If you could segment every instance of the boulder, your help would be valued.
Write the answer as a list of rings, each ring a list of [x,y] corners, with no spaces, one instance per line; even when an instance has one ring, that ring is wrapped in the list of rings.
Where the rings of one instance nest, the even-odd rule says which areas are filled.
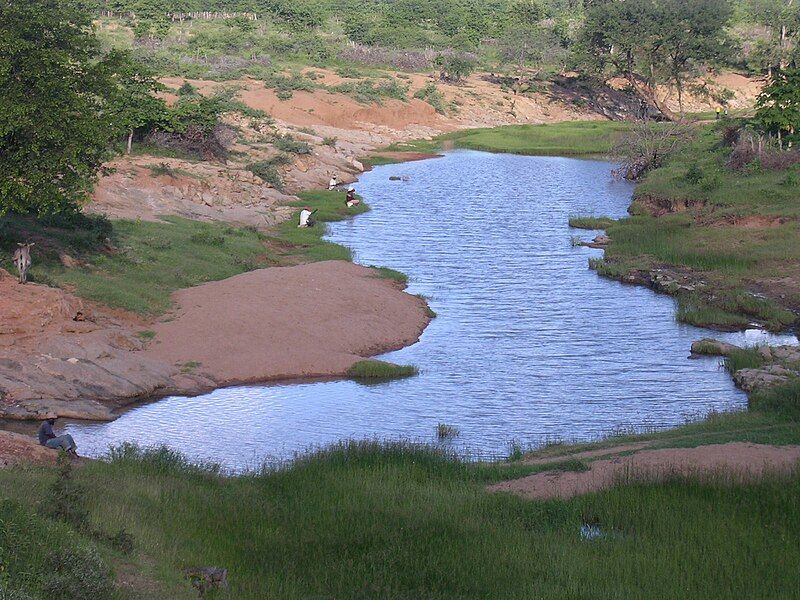
[[[691,346],[691,352],[695,355],[718,356],[728,356],[734,352],[742,349],[738,346],[709,338],[704,338],[700,340],[694,341]]]
[[[741,369],[735,372],[733,376],[734,381],[738,387],[749,393],[764,388],[785,383],[794,377],[797,377],[798,373],[785,368],[779,365],[769,365],[769,366],[757,369]]]

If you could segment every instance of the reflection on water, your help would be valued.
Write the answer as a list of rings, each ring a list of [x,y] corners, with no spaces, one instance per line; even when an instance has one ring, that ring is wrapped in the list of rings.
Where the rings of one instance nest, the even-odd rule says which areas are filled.
[[[631,184],[611,179],[610,163],[562,158],[513,156],[458,151],[440,159],[381,167],[365,175],[356,187],[374,209],[369,213],[331,227],[331,239],[353,248],[357,262],[387,266],[410,274],[410,292],[424,294],[438,315],[416,345],[385,356],[390,361],[419,365],[420,376],[370,387],[346,381],[230,388],[195,398],[176,397],[135,408],[113,423],[67,425],[86,453],[100,454],[111,444],[128,440],[147,445],[165,443],[197,459],[214,460],[239,469],[345,438],[407,438],[434,441],[437,423],[456,425],[462,434],[452,443],[478,457],[506,453],[510,442],[535,443],[550,439],[588,439],[622,426],[669,426],[706,412],[744,406],[745,396],[736,390],[716,359],[686,360],[691,342],[709,332],[675,323],[673,299],[607,280],[586,269],[588,259],[602,252],[570,245],[571,236],[591,237],[593,233],[570,230],[566,221],[573,215],[625,216],[632,192]],[[716,336],[734,343],[795,342],[795,337],[777,338],[753,331]],[[391,175],[404,175],[404,182],[388,181]]]

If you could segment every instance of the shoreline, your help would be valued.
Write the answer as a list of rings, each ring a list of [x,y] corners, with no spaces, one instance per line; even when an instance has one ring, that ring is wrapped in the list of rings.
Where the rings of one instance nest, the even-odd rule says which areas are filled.
[[[342,260],[313,260],[309,262],[252,270],[233,277],[179,290],[172,297],[181,297],[189,310],[211,303],[210,312],[198,321],[196,314],[182,320],[181,300],[176,303],[168,317],[143,322],[137,319],[135,328],[149,327],[150,341],[138,339],[131,326],[98,313],[97,323],[54,324],[59,334],[83,339],[55,342],[64,353],[78,356],[60,359],[54,366],[63,372],[49,371],[41,385],[68,380],[76,382],[60,399],[12,395],[16,388],[24,394],[32,387],[20,381],[9,397],[0,397],[0,421],[37,421],[48,411],[68,419],[105,422],[114,420],[131,407],[156,402],[170,396],[200,396],[225,387],[346,378],[353,363],[415,344],[433,317],[425,299],[405,292],[406,284],[381,275],[376,269]],[[88,304],[59,289],[32,284],[24,289],[54,296],[65,306],[61,319]],[[116,380],[93,395],[78,389],[77,377],[92,378],[86,371],[100,371]],[[285,297],[258,304],[258,310],[244,319],[227,310],[240,304],[248,308],[259,302],[265,289],[279,289]],[[286,307],[298,308],[298,300],[310,301],[303,314],[318,320],[310,337],[301,332],[308,323],[295,321]],[[326,227],[325,210],[316,229],[302,230],[349,255],[349,250],[322,239]],[[257,323],[261,331],[283,332],[261,342],[260,348],[252,348],[253,325]],[[122,383],[99,362],[104,353],[114,361],[113,367],[129,378]],[[225,365],[215,364],[220,344],[227,347],[233,358]],[[207,342],[209,330],[216,334],[214,349],[202,360],[197,360]],[[276,234],[281,226],[294,234],[293,224],[298,210],[295,206],[290,217],[274,230]],[[168,330],[160,337],[168,338],[173,350],[164,352],[157,333],[161,329]],[[96,339],[87,351],[87,333],[96,338],[115,338],[101,346]],[[351,218],[361,213],[340,215],[331,206],[332,197],[327,202],[333,218]],[[189,330],[176,331],[174,326],[188,323]],[[231,326],[240,329],[238,336],[229,334]],[[96,356],[96,362],[86,361],[87,352]],[[289,358],[280,353],[284,347],[291,350]],[[330,326],[338,320],[344,324],[338,328]],[[296,348],[304,344],[305,355]],[[0,382],[6,380],[0,370]],[[262,360],[266,353],[272,360]]]

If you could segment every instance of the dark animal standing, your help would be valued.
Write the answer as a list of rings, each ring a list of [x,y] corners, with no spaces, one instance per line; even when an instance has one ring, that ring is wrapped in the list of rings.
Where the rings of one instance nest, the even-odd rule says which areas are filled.
[[[30,252],[30,249],[35,243],[18,243],[19,248],[14,251],[12,260],[19,273],[19,283],[23,284],[27,282],[27,275],[32,263]]]

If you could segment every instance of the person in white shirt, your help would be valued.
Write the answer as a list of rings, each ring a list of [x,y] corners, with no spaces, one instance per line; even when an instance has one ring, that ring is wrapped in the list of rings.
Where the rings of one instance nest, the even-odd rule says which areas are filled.
[[[328,190],[333,190],[337,187],[338,183],[338,179],[336,174],[334,174],[329,181]]]
[[[312,227],[314,224],[314,220],[312,216],[316,210],[312,211],[308,208],[303,208],[300,213],[298,228]]]

